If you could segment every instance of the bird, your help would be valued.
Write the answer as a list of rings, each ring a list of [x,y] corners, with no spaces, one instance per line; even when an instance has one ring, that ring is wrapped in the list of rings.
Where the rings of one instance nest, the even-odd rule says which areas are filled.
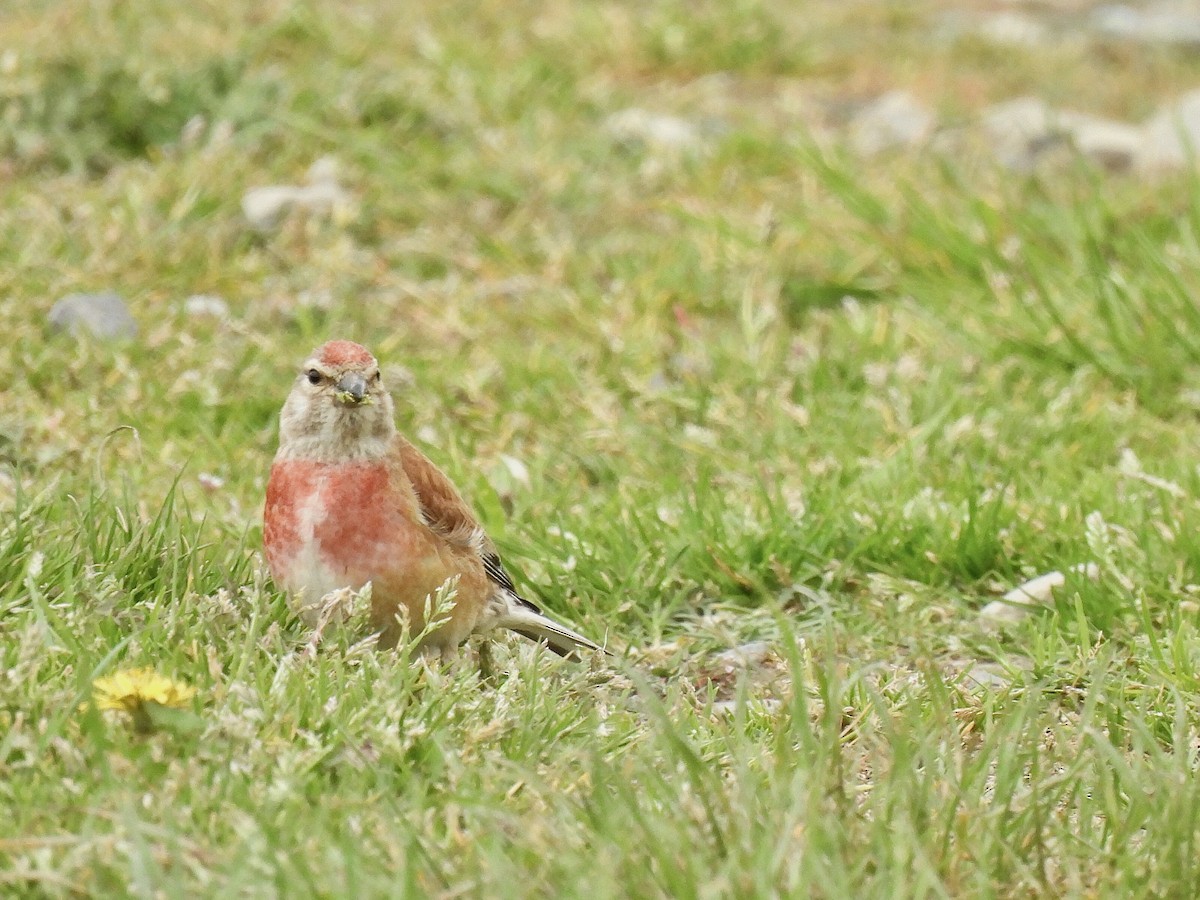
[[[383,385],[379,362],[367,348],[348,340],[331,340],[316,349],[301,367],[280,414],[279,443],[268,477],[263,517],[264,556],[275,584],[289,594],[307,624],[317,624],[322,598],[339,589],[358,590],[371,583],[370,623],[382,648],[396,646],[406,623],[411,635],[423,632],[430,597],[453,585],[454,601],[444,620],[423,637],[419,649],[427,656],[450,657],[469,636],[504,628],[541,643],[560,656],[580,658],[581,651],[605,651],[596,643],[550,618],[518,592],[494,545],[449,477],[395,428],[393,398]]]

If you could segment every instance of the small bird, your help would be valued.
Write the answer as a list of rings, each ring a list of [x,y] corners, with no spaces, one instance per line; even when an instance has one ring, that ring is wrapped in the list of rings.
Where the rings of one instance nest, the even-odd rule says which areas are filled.
[[[449,478],[395,429],[393,400],[382,384],[379,363],[365,347],[345,339],[322,344],[304,363],[281,412],[279,447],[269,475],[264,513],[264,554],[275,582],[293,596],[306,620],[315,625],[322,597],[339,588],[358,589],[371,582],[371,625],[380,632],[380,646],[393,646],[401,635],[400,617],[414,634],[424,629],[427,599],[456,578],[456,597],[446,620],[423,639],[422,652],[449,656],[471,635],[503,627],[545,644],[560,656],[576,656],[579,649],[602,650],[596,643],[548,618],[532,603],[519,596],[492,543]]]

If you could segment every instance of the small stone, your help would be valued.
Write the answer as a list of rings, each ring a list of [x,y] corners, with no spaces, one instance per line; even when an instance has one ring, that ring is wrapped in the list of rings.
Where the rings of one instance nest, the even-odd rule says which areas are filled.
[[[858,153],[868,156],[892,149],[910,147],[923,143],[932,135],[935,124],[935,116],[910,94],[903,91],[892,91],[871,102],[854,117],[850,127],[850,143]]]
[[[993,105],[984,111],[981,122],[995,156],[1001,164],[1010,169],[1025,171],[1032,169],[1038,155],[1053,137],[1053,112],[1047,103],[1039,98],[1028,96]]]
[[[316,185],[323,184],[336,186],[339,182],[339,173],[340,167],[337,159],[331,156],[323,156],[312,163],[306,174],[306,178],[309,185]]]
[[[1078,113],[1064,114],[1064,123],[1071,141],[1079,152],[1112,173],[1130,171],[1135,165],[1144,142],[1143,130],[1138,127],[1124,123]]]
[[[1032,47],[1047,43],[1048,31],[1045,25],[1030,16],[1010,11],[1004,11],[981,17],[975,28],[976,33],[983,39],[997,45],[1021,47]]]
[[[690,121],[676,116],[655,113],[639,108],[629,108],[610,115],[604,122],[603,128],[612,139],[620,143],[643,146],[663,151],[678,153],[696,152],[703,145],[700,129]]]
[[[192,295],[184,300],[183,309],[186,315],[197,318],[210,317],[223,320],[229,318],[230,312],[228,305],[222,298],[212,295]]]
[[[1143,15],[1140,10],[1124,4],[1109,4],[1094,8],[1090,17],[1092,28],[1100,34],[1110,37],[1127,39],[1137,37],[1143,25]]]
[[[242,211],[249,224],[255,229],[261,231],[269,231],[277,225],[284,215],[297,201],[302,189],[291,186],[270,186],[251,189],[242,198]]]
[[[1050,606],[1053,602],[1053,591],[1067,582],[1062,571],[1051,571],[1028,581],[1009,591],[999,600],[987,604],[980,612],[980,616],[985,622],[995,624],[1007,624],[1019,622],[1037,609]],[[1099,567],[1093,563],[1073,565],[1069,571],[1083,575],[1092,580],[1099,579]]]
[[[260,231],[269,231],[275,228],[287,214],[296,209],[312,213],[341,215],[350,207],[350,197],[337,181],[337,162],[329,157],[322,157],[311,166],[307,175],[309,183],[303,186],[287,185],[276,185],[253,188],[245,193],[242,200],[243,213],[250,226]]]
[[[990,107],[983,113],[982,124],[995,156],[1003,166],[1018,171],[1031,171],[1055,151],[1074,149],[1111,171],[1125,171],[1134,167],[1143,143],[1142,130],[1135,126],[1073,111],[1056,111],[1038,97],[1022,97]]]
[[[1093,28],[1103,36],[1145,44],[1157,44],[1192,51],[1200,50],[1200,16],[1196,12],[1194,5],[1168,2],[1159,2],[1142,8],[1121,4],[1101,6],[1093,11],[1091,18]]]
[[[984,623],[990,625],[999,625],[1014,624],[1021,621],[1034,611],[1035,607],[1024,604],[1014,604],[1001,599],[989,603],[980,610],[979,616]]]
[[[1142,130],[1142,143],[1136,162],[1137,169],[1149,175],[1184,168],[1200,149],[1200,90],[1193,90],[1164,106],[1145,123]]]
[[[65,296],[52,307],[48,319],[52,328],[77,336],[83,333],[106,340],[132,339],[137,333],[137,325],[120,296],[112,291],[98,294],[77,293]]]
[[[936,15],[931,21],[930,37],[937,42],[949,44],[969,37],[999,46],[1030,48],[1040,46],[1050,42],[1054,36],[1052,30],[1042,21],[1029,15],[1014,11],[1003,11],[991,13],[974,13],[954,7]]]

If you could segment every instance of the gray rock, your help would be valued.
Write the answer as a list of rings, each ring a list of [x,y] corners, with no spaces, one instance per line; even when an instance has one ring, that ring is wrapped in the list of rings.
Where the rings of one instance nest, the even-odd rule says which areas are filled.
[[[1038,156],[1053,138],[1055,131],[1053,123],[1054,113],[1047,103],[1039,98],[1029,96],[1015,99],[991,106],[984,111],[981,122],[993,153],[1001,164],[1008,168],[1020,171],[1027,171],[1033,168]]]
[[[322,184],[335,186],[339,184],[340,166],[336,158],[331,156],[322,156],[312,163],[306,173],[306,180],[309,185],[318,185]]]
[[[1094,9],[1091,18],[1092,27],[1103,36],[1145,44],[1156,44],[1176,47],[1192,51],[1200,51],[1200,16],[1197,12],[1194,4],[1159,2],[1141,8],[1123,4],[1106,5]]]
[[[1050,42],[1054,36],[1050,28],[1041,20],[1016,11],[1006,11],[978,14],[956,8],[947,10],[935,16],[932,22],[932,37],[935,42],[949,43],[968,38],[974,38],[1000,46],[1025,47],[1036,47]]]
[[[286,214],[296,208],[313,212],[329,212],[347,197],[338,185],[319,184],[306,186],[269,186],[252,189],[245,194],[242,201],[243,213],[251,226],[260,231],[269,231],[276,227]]]
[[[1134,167],[1142,151],[1144,134],[1139,127],[1070,110],[1056,111],[1040,98],[1022,97],[990,107],[983,113],[982,124],[993,152],[1002,166],[1019,171],[1030,171],[1056,152],[1075,150],[1111,171],[1125,171]]]
[[[892,149],[910,147],[923,143],[931,136],[935,125],[935,115],[906,91],[892,91],[877,98],[861,110],[851,121],[849,138],[851,145],[858,154],[868,156]]]
[[[1029,16],[1013,11],[1003,11],[982,16],[975,25],[975,32],[984,40],[997,45],[1023,47],[1033,47],[1048,43],[1049,31],[1043,23]]]
[[[1064,584],[1066,579],[1062,572],[1052,571],[1028,581],[1009,591],[1000,600],[989,602],[980,612],[981,618],[986,622],[997,624],[1015,623],[1020,621],[1039,608],[1051,606],[1053,602],[1053,591]]]
[[[337,182],[337,163],[331,158],[325,157],[315,162],[307,172],[307,185],[276,185],[253,188],[246,192],[242,200],[242,209],[247,222],[256,230],[269,231],[275,228],[287,214],[296,209],[314,213],[333,213],[349,208],[351,197]]]
[[[999,600],[990,602],[979,611],[983,625],[1000,626],[1020,622],[1038,609],[1052,606],[1054,602],[1054,591],[1066,583],[1066,577],[1062,571],[1051,571],[1025,582],[1009,591]],[[1096,581],[1100,575],[1099,567],[1094,563],[1072,565],[1068,571]]]
[[[648,148],[676,153],[688,153],[698,151],[703,144],[701,129],[688,120],[675,116],[655,113],[639,108],[629,108],[610,115],[604,122],[604,131],[616,142],[644,146]]]
[[[1143,130],[1137,126],[1080,113],[1065,112],[1060,115],[1060,125],[1064,127],[1070,141],[1080,153],[1112,172],[1124,172],[1133,168],[1143,146]]]
[[[65,296],[52,307],[48,319],[52,328],[77,336],[84,334],[106,340],[132,339],[137,333],[137,325],[120,296],[112,292],[96,294],[77,293]]]
[[[1141,149],[1136,162],[1140,171],[1151,174],[1174,170],[1186,166],[1194,154],[1200,151],[1200,90],[1194,90],[1178,98],[1160,109],[1143,125]]]

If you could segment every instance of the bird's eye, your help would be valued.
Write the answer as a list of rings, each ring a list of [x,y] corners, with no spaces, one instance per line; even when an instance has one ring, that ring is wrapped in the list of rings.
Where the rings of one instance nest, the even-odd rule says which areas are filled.
[[[305,374],[309,382],[315,385],[321,382],[322,378],[321,374],[315,369],[311,369]]]
[[[371,379],[372,382],[379,382],[381,377],[381,373],[377,370],[373,375]]]

